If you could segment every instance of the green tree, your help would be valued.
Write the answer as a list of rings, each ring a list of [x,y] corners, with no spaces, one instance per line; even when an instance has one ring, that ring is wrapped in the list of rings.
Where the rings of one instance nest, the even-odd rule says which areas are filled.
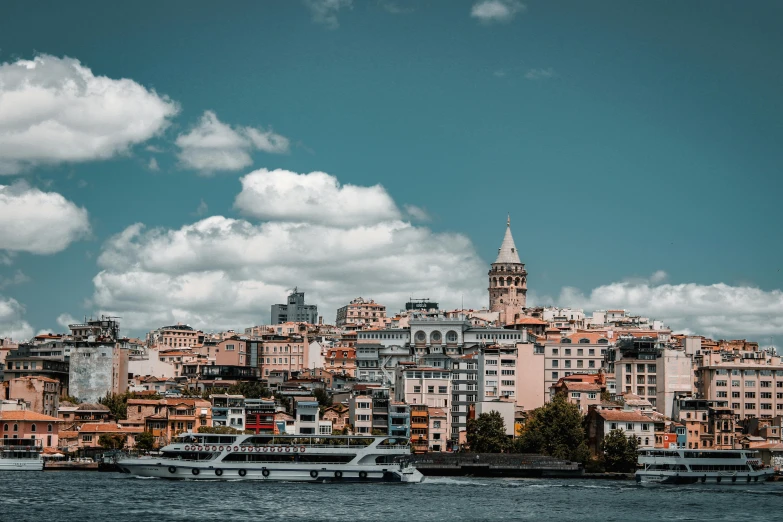
[[[467,441],[471,452],[478,453],[499,453],[505,450],[509,445],[509,441],[505,431],[505,425],[502,417],[499,412],[493,410],[488,413],[482,413],[478,418],[469,420],[467,424]]]
[[[637,460],[638,440],[635,436],[626,437],[624,431],[619,429],[613,429],[604,438],[601,445],[602,455],[606,470],[610,472],[621,472],[626,473],[631,472],[635,469]]]
[[[98,442],[101,447],[108,449],[122,449],[125,445],[127,441],[127,435],[119,434],[102,434],[99,438]]]
[[[228,388],[227,393],[230,394],[242,395],[246,398],[257,399],[267,397],[269,396],[269,390],[259,382],[241,381]]]
[[[324,388],[316,388],[313,393],[313,395],[318,401],[321,408],[332,406],[333,402],[333,398],[332,394],[328,393]]]
[[[109,394],[106,396],[99,399],[99,403],[108,407],[113,417],[117,420],[123,420],[127,419],[127,401],[131,398],[137,398],[136,394],[132,392],[126,392],[122,394]],[[163,398],[158,394],[151,395],[144,395],[145,399],[157,400]]]
[[[530,414],[520,437],[515,441],[514,448],[516,452],[545,454],[560,459],[584,463],[588,461],[590,453],[585,438],[585,433],[583,425],[583,417],[576,405],[569,403],[564,394],[557,394],[550,402],[534,410]]]
[[[130,393],[125,393],[123,394],[109,394],[98,401],[99,403],[108,407],[113,417],[117,420],[122,420],[127,419],[127,401]]]
[[[142,451],[149,451],[154,449],[155,444],[155,440],[154,435],[150,432],[146,431],[137,435],[135,439],[135,447]]]

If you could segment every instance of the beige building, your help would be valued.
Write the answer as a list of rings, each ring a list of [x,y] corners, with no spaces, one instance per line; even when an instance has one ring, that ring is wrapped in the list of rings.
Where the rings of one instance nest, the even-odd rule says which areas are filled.
[[[549,389],[558,382],[560,378],[576,374],[596,374],[601,370],[606,352],[612,342],[603,334],[598,332],[581,331],[558,339],[544,341],[545,372],[543,385],[545,397],[549,397]]]
[[[59,398],[61,391],[60,381],[42,376],[29,376],[12,379],[6,383],[8,387],[8,393],[7,398],[14,399],[19,399],[28,404],[28,409],[32,411],[53,417],[57,416],[59,405]]]
[[[158,346],[162,348],[186,348],[195,346],[199,344],[203,341],[204,336],[203,332],[196,330],[188,325],[177,323],[176,325],[166,326],[162,327],[147,334],[147,346]]]
[[[263,341],[263,346],[259,346],[259,368],[261,369],[263,377],[268,377],[271,372],[277,371],[294,372],[302,371],[307,368],[308,360],[307,339],[298,337],[286,337]]]
[[[385,328],[390,322],[390,318],[388,320],[385,305],[378,304],[373,300],[368,300],[358,297],[350,302],[349,304],[338,309],[336,317],[336,326],[341,328],[347,325],[354,325],[361,328]]]
[[[411,405],[420,404],[425,404],[431,408],[436,407],[448,409],[452,390],[451,384],[451,371],[441,368],[409,366],[405,367],[398,367],[395,386],[395,399]]]
[[[780,357],[771,355],[763,352],[747,352],[731,356],[717,353],[707,353],[697,358],[696,380],[699,397],[711,401],[727,401],[729,407],[733,409],[737,419],[756,418],[770,418],[783,413],[783,364]]]

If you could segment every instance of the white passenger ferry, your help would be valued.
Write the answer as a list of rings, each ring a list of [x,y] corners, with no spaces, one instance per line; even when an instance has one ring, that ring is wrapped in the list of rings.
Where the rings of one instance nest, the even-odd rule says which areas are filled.
[[[640,450],[638,461],[642,468],[636,471],[635,478],[640,483],[651,482],[669,484],[692,484],[696,483],[727,484],[743,484],[763,482],[774,474],[774,470],[762,466],[752,450],[723,450],[671,449],[654,449]]]
[[[41,471],[44,466],[42,455],[43,450],[40,441],[29,439],[12,439],[4,438],[0,440],[0,471],[5,470],[24,471],[22,470],[37,471]]]
[[[161,450],[162,454],[157,457],[125,458],[118,461],[121,471],[140,476],[179,479],[232,479],[321,482],[326,481],[362,481],[415,483],[423,481],[423,475],[407,463],[406,457],[410,455],[409,442],[406,438],[366,436],[319,436],[239,435],[188,433],[180,436]]]

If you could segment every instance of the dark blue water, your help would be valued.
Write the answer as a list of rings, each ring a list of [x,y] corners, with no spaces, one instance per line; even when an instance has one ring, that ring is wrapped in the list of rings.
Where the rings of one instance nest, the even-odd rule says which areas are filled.
[[[277,520],[322,521],[386,521],[421,522],[435,520],[464,521],[539,520],[619,521],[674,520],[779,520],[783,518],[783,483],[769,483],[753,486],[639,486],[629,481],[446,478],[430,478],[418,485],[382,484],[321,484],[183,481],[138,478],[112,473],[50,471],[46,472],[0,472],[0,522],[51,521],[108,522],[141,521],[254,521]]]

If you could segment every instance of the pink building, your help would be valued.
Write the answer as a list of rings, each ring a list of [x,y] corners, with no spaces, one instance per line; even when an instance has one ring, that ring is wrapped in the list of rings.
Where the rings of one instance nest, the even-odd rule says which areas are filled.
[[[302,371],[307,368],[308,356],[307,347],[305,341],[301,338],[281,338],[283,339],[263,340],[263,346],[259,346],[259,366],[264,377],[269,376],[270,372],[279,371],[294,372]]]
[[[58,418],[27,410],[16,410],[14,411],[0,411],[0,425],[2,425],[2,434],[3,438],[12,439],[34,439],[39,441],[44,448],[54,448],[58,446],[58,441],[59,425],[62,421]]]
[[[448,414],[443,408],[433,407],[428,409],[429,417],[429,452],[436,452],[445,451],[447,448],[447,441],[450,437],[450,427]]]
[[[8,388],[7,399],[18,399],[22,400],[28,404],[28,409],[32,411],[53,417],[57,416],[61,386],[60,381],[42,376],[28,376],[11,379],[7,384]]]
[[[122,426],[115,423],[105,423],[88,423],[83,425],[79,431],[74,431],[62,432],[60,435],[61,447],[70,451],[82,448],[97,448],[101,447],[99,438],[103,435],[117,435],[125,438],[124,448],[131,448],[135,447],[135,437],[139,434],[143,432],[143,428],[127,426]]]

